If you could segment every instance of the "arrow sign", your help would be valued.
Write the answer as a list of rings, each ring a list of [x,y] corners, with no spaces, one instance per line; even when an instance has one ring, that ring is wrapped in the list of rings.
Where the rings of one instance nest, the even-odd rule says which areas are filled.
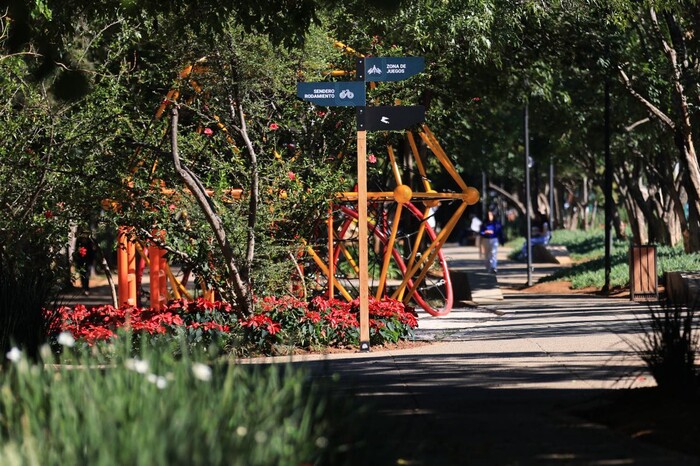
[[[423,57],[369,57],[364,59],[364,80],[367,82],[392,81],[397,81],[407,79],[423,71],[425,66]]]
[[[358,130],[364,129],[370,131],[388,131],[405,129],[422,122],[425,120],[425,110],[424,106],[378,106],[376,107],[366,107],[364,114],[364,128],[363,127],[362,116],[363,112],[358,112]]]
[[[319,105],[330,106],[364,106],[366,102],[365,91],[365,83],[361,81],[350,81],[348,82],[321,82],[297,83],[297,97],[303,100],[311,102]]]

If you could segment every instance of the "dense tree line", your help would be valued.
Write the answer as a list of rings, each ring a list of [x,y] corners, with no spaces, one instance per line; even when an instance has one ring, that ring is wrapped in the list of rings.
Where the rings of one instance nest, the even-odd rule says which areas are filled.
[[[151,240],[155,230],[166,229],[169,253],[229,291],[228,299],[249,304],[253,292],[283,287],[293,261],[284,260],[308,234],[309,216],[322,215],[331,192],[352,187],[353,113],[339,109],[323,110],[294,99],[296,82],[330,79],[329,70],[353,71],[355,54],[332,45],[337,40],[361,54],[380,56],[425,56],[427,69],[411,81],[375,86],[368,93],[373,104],[426,104],[428,122],[472,184],[480,184],[482,172],[488,176],[489,193],[498,193],[517,209],[524,212],[522,110],[527,102],[531,114],[534,211],[553,212],[558,225],[591,227],[602,199],[604,83],[611,89],[616,213],[629,223],[635,241],[685,245],[686,251],[700,250],[700,175],[695,145],[699,91],[698,29],[700,8],[695,0],[593,1],[431,0],[384,2],[315,0],[293,1],[154,1],[124,0],[12,1],[2,13],[0,100],[2,105],[0,132],[0,272],[3,288],[16,289],[12,276],[42,284],[58,282],[68,232],[82,222],[133,226],[136,236]],[[380,150],[388,138],[402,148],[401,136],[374,134],[369,141]],[[550,162],[556,170],[554,205],[549,205],[547,175]],[[244,202],[227,202],[229,188],[242,188]],[[32,295],[45,302],[54,287]],[[197,186],[211,189],[196,197]]]

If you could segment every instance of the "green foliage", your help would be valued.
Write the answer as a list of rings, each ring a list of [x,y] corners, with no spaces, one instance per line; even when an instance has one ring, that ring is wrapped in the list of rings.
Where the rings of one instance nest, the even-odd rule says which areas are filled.
[[[660,389],[673,396],[680,395],[689,396],[693,398],[697,395],[698,376],[695,364],[695,359],[698,350],[697,323],[695,310],[670,303],[666,301],[659,306],[653,305],[649,306],[648,324],[644,315],[640,321],[644,333],[642,343],[632,343],[633,348],[646,364]]]
[[[604,230],[600,229],[587,230],[589,231],[579,230],[555,230],[552,234],[552,244],[565,245],[574,261],[581,261],[598,257],[604,253],[605,243],[604,244],[605,237]],[[613,244],[616,249],[620,248],[624,249],[626,243],[618,241]]]
[[[61,359],[72,363],[54,366],[51,353],[43,350],[43,361],[33,364],[15,350],[10,356],[15,360],[0,375],[0,463],[6,466],[83,464],[104,465],[122,464],[139,465],[260,465],[339,464],[358,444],[352,444],[359,432],[358,411],[352,410],[347,400],[334,396],[320,383],[310,381],[302,371],[288,367],[261,367],[239,365],[221,361],[210,364],[198,357],[173,358],[169,347],[145,350],[137,357],[129,357],[126,343],[114,345],[101,345],[90,352],[64,348]]]
[[[543,278],[542,281],[571,280],[573,289],[592,287],[602,288],[605,284],[604,267],[604,231],[597,229],[589,231],[577,231],[555,230],[553,234],[552,243],[566,246],[576,264],[566,269],[561,269],[551,276]],[[680,247],[674,248],[667,246],[657,246],[657,274],[662,281],[666,272],[696,270],[700,268],[700,254],[696,253],[686,254]],[[611,287],[624,287],[629,285],[629,244],[622,241],[614,241],[611,256],[611,270],[610,283]]]
[[[176,77],[178,69],[197,60],[202,65],[188,80],[176,80],[175,85],[180,93],[179,149],[183,164],[214,192],[211,201],[223,223],[228,237],[233,239],[235,259],[255,292],[276,294],[287,289],[301,238],[308,238],[317,218],[324,214],[333,192],[344,189],[345,148],[351,132],[345,131],[352,116],[350,112],[322,111],[295,99],[296,73],[319,73],[319,62],[328,63],[323,57],[311,56],[307,66],[301,51],[284,51],[263,37],[244,34],[240,25],[229,23],[206,52],[206,61],[195,55],[203,39],[195,34],[184,34],[178,46],[167,52],[171,66],[170,77]],[[131,134],[129,143],[148,147],[140,153],[142,166],[154,166],[155,171],[138,170],[132,181],[133,187],[123,200],[118,222],[138,226],[137,237],[157,226],[167,231],[166,243],[174,251],[174,258],[203,276],[229,299],[234,298],[224,281],[229,272],[204,216],[174,171],[168,152],[168,142],[161,139],[161,129],[149,133]],[[315,30],[309,37],[309,50],[319,51],[323,31]],[[250,237],[256,242],[253,262],[249,264],[247,251]],[[241,200],[234,200],[225,192],[231,188],[242,189]],[[163,197],[161,184],[177,192],[173,197]],[[260,197],[257,203],[250,201],[255,180]],[[251,144],[243,137],[240,112],[245,114],[246,134]],[[166,119],[153,125],[167,131]]]
[[[15,262],[17,255],[13,254],[12,258],[0,258],[0,351],[6,351],[12,343],[20,345],[33,354],[44,340],[45,327],[42,315],[42,308],[54,293],[55,273],[50,267],[28,266],[24,263],[20,264]],[[22,256],[19,261],[28,262],[41,261],[42,244],[34,244],[30,242],[24,245],[29,249],[28,254]]]
[[[40,321],[41,309],[69,278],[66,248],[71,228],[83,228],[96,221],[100,201],[111,194],[120,183],[124,166],[115,142],[117,137],[125,131],[127,123],[122,111],[126,92],[121,82],[125,70],[118,65],[114,74],[105,73],[114,62],[107,61],[98,80],[90,74],[90,87],[99,81],[87,98],[72,103],[55,98],[49,90],[53,88],[51,78],[39,86],[33,78],[41,57],[29,55],[5,55],[0,62],[0,154],[0,202],[3,206],[3,214],[0,218],[0,310],[2,325],[0,348],[6,347],[11,337],[34,353],[39,340],[28,336],[41,331]],[[15,24],[2,16],[2,32],[11,31]],[[11,39],[4,35],[0,39],[3,52]],[[121,46],[118,40],[113,51],[118,52]],[[15,322],[23,322],[27,325],[17,326]]]
[[[244,275],[257,289],[272,293],[286,288],[301,238],[306,237],[334,191],[352,188],[343,177],[353,112],[324,112],[296,100],[294,87],[299,74],[319,75],[326,69],[332,49],[324,31],[315,27],[309,35],[306,50],[285,51],[263,35],[245,33],[271,29],[271,22],[281,21],[278,7],[252,16],[264,3],[209,6],[179,2],[176,9],[171,3],[103,2],[97,9],[91,2],[36,2],[49,13],[31,18],[25,4],[12,2],[13,27],[3,45],[11,52],[29,46],[54,50],[55,59],[66,66],[47,70],[42,56],[30,54],[7,57],[1,62],[3,115],[0,178],[0,200],[13,209],[0,220],[0,233],[16,239],[52,218],[53,236],[41,225],[45,247],[36,251],[52,269],[64,244],[71,225],[100,222],[103,230],[131,224],[137,237],[144,239],[157,227],[166,230],[172,261],[192,268],[214,286],[228,275],[205,218],[172,169],[167,138],[169,118],[153,119],[153,114],[171,86],[179,89],[181,111],[180,146],[184,164],[215,192],[212,200],[236,249],[236,258],[243,266]],[[285,10],[285,22],[298,13],[300,19],[274,31],[280,41],[290,30],[306,31],[316,5],[311,2],[296,2]],[[180,69],[206,56],[206,70],[192,74],[192,81],[177,79]],[[254,168],[250,151],[237,128],[241,128],[239,105],[246,117],[247,131],[258,159]],[[254,175],[260,180],[260,203],[251,204],[249,195]],[[252,264],[247,263],[247,237],[254,237],[257,251]],[[217,24],[209,30],[185,27],[189,18],[203,24],[211,20]],[[230,202],[229,188],[241,188],[244,194],[240,202]],[[101,202],[115,207],[107,212],[99,212]],[[163,195],[162,186],[176,191],[174,195]],[[182,13],[197,8],[197,14]],[[5,250],[19,249],[8,244]]]
[[[301,238],[308,238],[333,192],[352,188],[353,116],[352,109],[322,109],[294,98],[296,81],[333,80],[324,73],[329,69],[354,70],[354,57],[332,48],[332,39],[338,39],[364,54],[379,56],[415,55],[426,57],[426,71],[406,82],[383,84],[369,90],[369,99],[378,104],[426,104],[429,122],[460,171],[473,175],[485,170],[491,180],[516,193],[522,185],[522,105],[530,102],[534,185],[543,184],[544,158],[555,161],[559,192],[580,197],[582,173],[594,184],[587,203],[601,195],[595,185],[601,178],[602,79],[623,63],[652,102],[667,113],[675,108],[664,57],[648,38],[650,26],[645,7],[651,5],[678,16],[682,28],[688,25],[692,4],[668,2],[500,2],[489,0],[370,2],[269,1],[213,2],[110,0],[104,2],[37,0],[9,2],[12,25],[2,44],[3,54],[25,51],[26,55],[2,56],[0,84],[3,104],[0,155],[7,164],[0,168],[0,201],[12,208],[5,225],[0,218],[0,234],[22,239],[21,232],[40,231],[43,212],[62,212],[44,246],[38,248],[54,269],[70,223],[97,219],[100,200],[115,200],[122,211],[99,215],[104,228],[133,224],[142,240],[155,228],[166,228],[171,260],[193,268],[211,283],[223,283],[227,273],[205,220],[171,168],[167,139],[168,119],[153,120],[153,112],[172,86],[180,90],[181,148],[184,163],[214,192],[213,201],[230,237],[235,237],[236,256],[255,291],[275,292],[285,289]],[[672,147],[658,125],[642,125],[633,131],[615,131],[613,147],[621,166],[663,187]],[[647,116],[637,102],[631,105],[626,90],[611,80],[617,106],[612,125],[619,129]],[[208,70],[193,77],[204,91],[177,75],[183,67],[205,57]],[[252,146],[258,157],[257,168],[237,128],[242,126],[237,105],[243,109]],[[381,150],[389,140],[402,149],[398,135],[371,134],[370,149]],[[261,201],[256,207],[248,201],[254,173],[261,180]],[[244,195],[240,202],[227,202],[225,189],[242,188]],[[247,265],[247,238],[252,235],[256,243],[256,257]],[[161,185],[176,191],[173,197],[162,196]],[[437,164],[426,161],[431,176]],[[574,259],[586,258],[572,247]],[[673,32],[662,23],[662,35]],[[695,46],[686,48],[693,61]],[[688,83],[689,94],[698,87]],[[435,176],[436,189],[443,181]]]

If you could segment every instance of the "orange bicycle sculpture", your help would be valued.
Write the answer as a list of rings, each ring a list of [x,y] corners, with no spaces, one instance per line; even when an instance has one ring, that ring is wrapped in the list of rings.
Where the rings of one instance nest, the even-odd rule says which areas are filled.
[[[389,297],[406,302],[413,301],[431,315],[442,316],[450,312],[454,299],[448,265],[441,248],[449,237],[467,206],[478,202],[479,194],[477,190],[466,185],[428,127],[423,125],[417,133],[457,185],[461,192],[438,192],[432,189],[412,131],[406,133],[421,181],[422,189],[414,191],[409,185],[405,184],[392,146],[387,146],[386,172],[390,178],[390,183],[375,181],[371,187],[376,190],[368,192],[368,223],[369,239],[358,238],[358,214],[355,203],[357,192],[339,193],[334,201],[327,229],[319,228],[317,236],[307,246],[307,253],[313,262],[305,265],[305,276],[317,290],[327,290],[330,295],[350,300],[357,297],[357,246],[361,240],[370,240],[369,278],[371,294],[377,299]],[[434,210],[440,203],[446,201],[459,203],[453,215],[438,232],[431,226]]]

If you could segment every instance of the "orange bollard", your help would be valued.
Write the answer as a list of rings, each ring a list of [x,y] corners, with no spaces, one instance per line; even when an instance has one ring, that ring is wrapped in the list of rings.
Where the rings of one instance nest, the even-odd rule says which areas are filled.
[[[128,251],[126,230],[124,227],[120,227],[118,232],[117,243],[117,257],[118,279],[118,305],[121,306],[128,304],[129,291],[128,286]]]
[[[155,310],[161,310],[161,298],[160,291],[161,289],[159,285],[160,281],[161,249],[154,245],[150,245],[149,249],[150,269],[149,267],[150,287],[150,306]]]
[[[126,301],[128,305],[136,306],[137,302],[136,277],[136,257],[135,244],[127,239],[126,245],[127,257],[127,273],[128,287],[127,289],[128,293]]]
[[[167,276],[166,272],[167,268],[167,263],[165,257],[166,250],[160,249],[160,257],[159,278],[158,282],[159,290],[159,294],[162,305],[166,304],[168,300],[167,281]]]
[[[120,227],[117,240],[118,296],[118,305],[123,306],[127,305],[132,306],[136,306],[136,267],[135,244],[129,240],[126,227]]]

